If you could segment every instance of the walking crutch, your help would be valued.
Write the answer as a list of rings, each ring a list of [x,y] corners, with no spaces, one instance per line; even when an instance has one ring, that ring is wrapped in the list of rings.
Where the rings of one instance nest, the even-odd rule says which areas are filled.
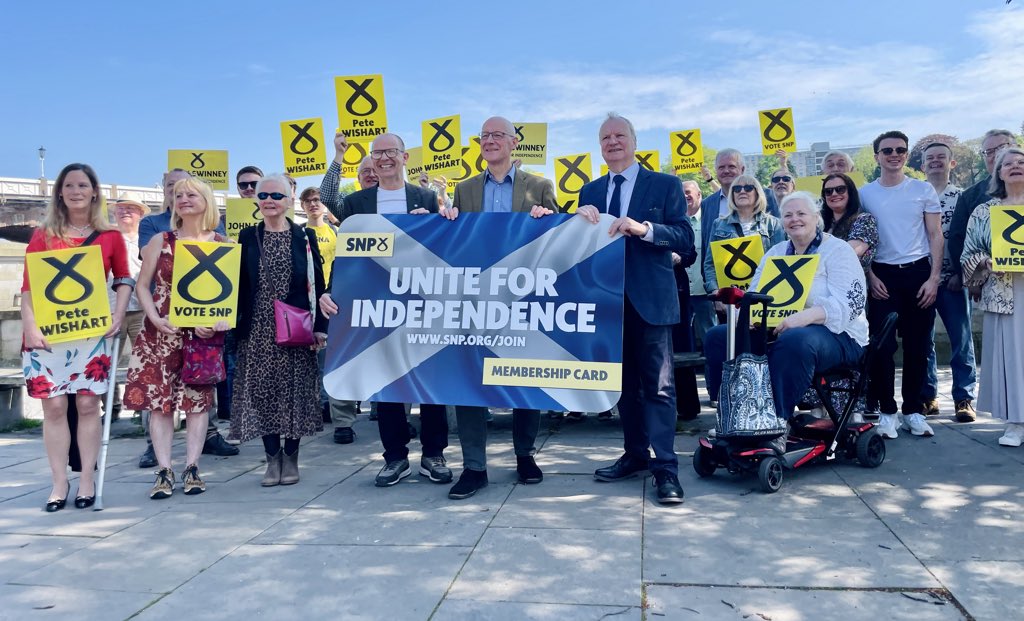
[[[110,380],[105,402],[101,448],[99,453],[95,500],[93,507],[93,511],[101,511],[103,507],[103,493],[105,478],[105,472],[115,391],[117,383],[117,370],[120,357],[120,334],[113,337],[113,345],[111,359]]]

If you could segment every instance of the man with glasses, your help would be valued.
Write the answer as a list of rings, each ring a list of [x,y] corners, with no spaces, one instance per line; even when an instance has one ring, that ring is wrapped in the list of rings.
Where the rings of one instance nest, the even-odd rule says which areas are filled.
[[[929,183],[908,177],[904,172],[909,150],[907,136],[900,131],[887,131],[873,141],[874,156],[882,172],[879,178],[859,190],[862,207],[876,218],[880,243],[868,274],[871,302],[868,306],[868,320],[872,332],[877,334],[889,313],[896,312],[899,318],[897,325],[903,348],[902,405],[903,420],[899,419],[894,398],[896,335],[881,345],[878,358],[871,368],[868,400],[880,404],[879,432],[888,439],[898,438],[897,425],[917,436],[933,436],[933,431],[924,418],[924,404],[921,393],[926,378],[928,353],[932,345],[931,335],[935,320],[935,301],[941,276],[943,241],[938,194]]]
[[[841,151],[834,150],[827,152],[822,161],[821,168],[821,175],[827,175],[837,173],[848,174],[854,170],[854,163],[852,158],[848,153]]]
[[[375,137],[369,154],[379,184],[345,196],[340,220],[355,214],[424,214],[437,212],[437,200],[433,192],[405,181],[405,165],[409,157],[402,140],[397,134],[388,133]],[[392,486],[411,474],[408,445],[411,438],[406,406],[400,403],[377,402],[378,425],[385,464],[376,477],[375,485],[379,487]],[[422,455],[418,472],[435,483],[449,483],[452,479],[452,471],[447,467],[443,452],[448,444],[448,423],[445,405],[421,404],[420,409]],[[320,299],[321,310],[326,316],[336,315],[339,309],[327,291]]]
[[[240,169],[236,174],[236,184],[240,197],[245,198],[255,199],[257,182],[264,176],[262,170],[251,164]]]
[[[450,220],[455,220],[460,212],[509,213],[529,214],[536,218],[558,212],[552,182],[513,167],[511,155],[518,142],[513,124],[503,117],[491,117],[483,123],[480,133],[481,156],[487,165],[486,170],[461,182],[456,186],[453,205],[441,209],[440,213]],[[459,479],[449,492],[449,499],[468,499],[488,484],[486,453],[487,431],[487,407],[457,406],[456,413],[464,467]],[[543,481],[543,475],[534,458],[536,438],[539,430],[540,410],[515,408],[512,413],[513,445],[516,458],[518,480],[525,484],[535,484]]]
[[[164,196],[162,213],[147,215],[139,224],[138,241],[139,248],[144,248],[154,235],[172,230],[171,219],[171,208],[174,198],[173,189],[176,182],[190,176],[188,172],[182,169],[172,169],[163,175],[162,183]],[[202,453],[220,456],[232,456],[239,454],[239,449],[235,446],[230,445],[220,434],[214,420],[212,413],[208,418],[207,436]],[[150,441],[146,450],[140,458],[139,463],[139,468],[152,468],[158,464]],[[215,231],[225,236],[224,222],[222,219]],[[143,425],[148,438],[148,418],[143,415]]]
[[[340,176],[345,154],[349,147],[346,135],[340,131],[335,134],[333,142],[335,147],[335,155],[321,183],[319,191],[321,200],[331,214],[340,222],[343,218],[343,204],[344,196],[340,194]],[[371,156],[367,155],[360,163],[357,170],[357,178],[361,191],[377,185],[378,181]]]
[[[961,273],[959,263],[951,263],[948,241],[944,246],[941,275],[935,306],[949,337],[951,350],[950,364],[953,378],[952,393],[955,404],[956,420],[963,422],[975,420],[976,414],[972,404],[975,394],[976,374],[975,355],[971,328],[970,309],[967,293],[958,280],[950,286],[953,275]],[[934,142],[926,146],[922,154],[922,167],[928,181],[938,194],[941,208],[940,218],[943,235],[947,240],[953,211],[962,190],[950,182],[951,172],[956,165],[951,148],[946,143]],[[928,361],[927,381],[922,393],[925,400],[925,415],[937,415],[939,411],[937,396],[938,388],[933,330],[931,348]]]
[[[793,176],[787,168],[781,167],[771,173],[770,180],[772,194],[779,205],[785,197],[795,191],[795,181]]]

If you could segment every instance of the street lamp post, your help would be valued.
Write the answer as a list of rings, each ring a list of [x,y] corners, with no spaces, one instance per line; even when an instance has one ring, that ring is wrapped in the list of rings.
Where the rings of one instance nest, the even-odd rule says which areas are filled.
[[[38,150],[38,153],[40,161],[40,189],[41,195],[45,197],[47,194],[47,185],[45,173],[45,159],[46,149],[42,145]]]

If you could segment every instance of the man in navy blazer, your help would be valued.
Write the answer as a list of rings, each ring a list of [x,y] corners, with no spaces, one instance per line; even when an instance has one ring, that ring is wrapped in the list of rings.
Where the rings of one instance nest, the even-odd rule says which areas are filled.
[[[613,465],[595,470],[595,478],[600,481],[613,481],[631,477],[649,469],[655,477],[658,501],[664,505],[683,502],[683,491],[678,480],[678,461],[674,449],[676,410],[671,331],[680,318],[679,301],[671,253],[680,254],[683,266],[692,264],[696,257],[693,231],[689,222],[681,182],[677,177],[645,170],[635,161],[636,133],[629,120],[612,112],[600,127],[599,135],[602,152],[610,173],[584,185],[580,192],[578,214],[596,225],[602,212],[617,217],[608,233],[622,233],[625,237],[625,291],[623,325],[622,393],[618,405],[624,436],[624,454]],[[654,450],[654,459],[649,458],[648,447]]]

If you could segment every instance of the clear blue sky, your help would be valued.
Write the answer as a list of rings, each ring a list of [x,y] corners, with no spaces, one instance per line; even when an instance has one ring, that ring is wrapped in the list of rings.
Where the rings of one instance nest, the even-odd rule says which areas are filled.
[[[39,174],[37,148],[44,144],[49,178],[70,161],[94,164],[104,182],[151,186],[165,169],[167,148],[227,148],[232,169],[254,162],[267,171],[282,170],[279,121],[321,116],[329,133],[337,122],[333,76],[383,73],[390,127],[416,146],[423,119],[460,113],[465,134],[474,133],[486,117],[497,113],[519,121],[549,122],[549,156],[597,150],[596,132],[603,115],[611,109],[631,118],[639,129],[639,148],[667,151],[667,131],[699,126],[707,146],[759,150],[756,110],[792,105],[799,148],[824,139],[838,145],[867,143],[883,129],[902,128],[913,138],[938,131],[972,139],[992,127],[1021,128],[1024,97],[1024,0],[1006,5],[1003,0],[837,3],[799,2],[538,2],[323,3],[207,2],[164,4],[145,2],[60,3],[18,2],[5,6],[2,53],[4,94],[0,99],[0,176],[35,177]]]

